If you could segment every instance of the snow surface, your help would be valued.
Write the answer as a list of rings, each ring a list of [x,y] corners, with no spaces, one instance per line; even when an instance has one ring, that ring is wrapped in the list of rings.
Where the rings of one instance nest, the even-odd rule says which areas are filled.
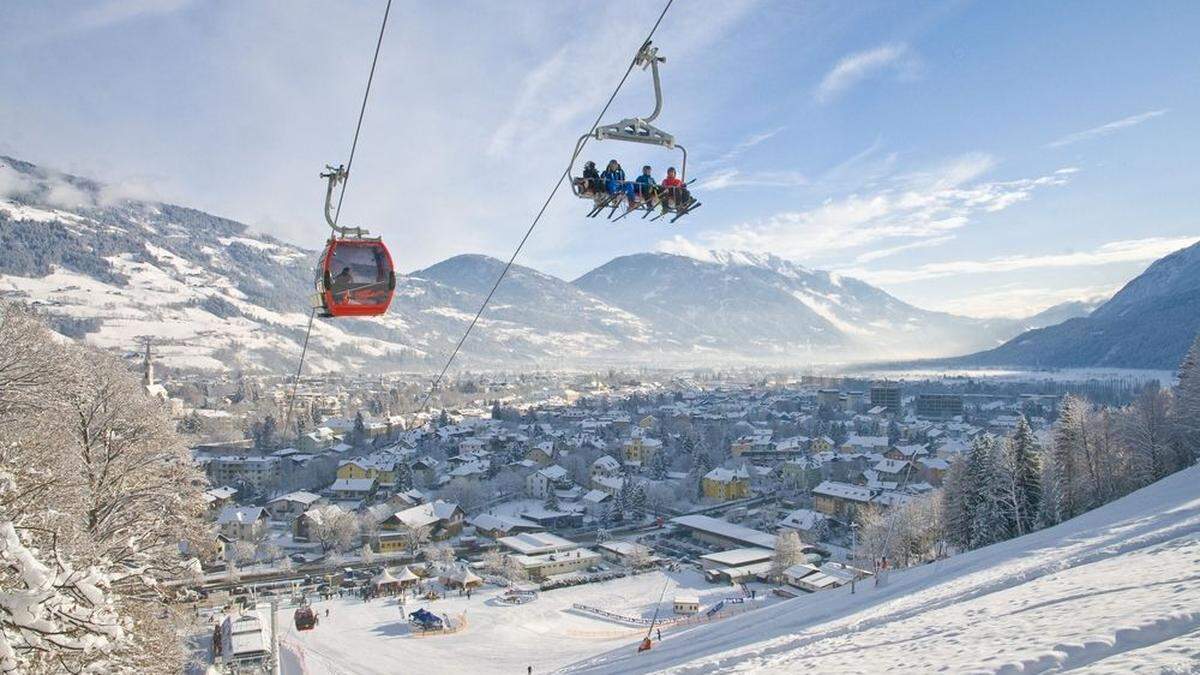
[[[311,674],[350,675],[405,672],[456,673],[524,672],[528,666],[542,674],[578,660],[641,639],[647,629],[582,613],[571,609],[576,602],[625,616],[650,618],[661,596],[660,618],[671,618],[674,595],[698,596],[703,609],[738,593],[733,587],[708,584],[697,571],[675,573],[658,572],[539,593],[537,599],[525,605],[505,606],[493,601],[503,590],[493,586],[472,594],[471,600],[455,595],[431,603],[408,601],[408,613],[425,606],[436,614],[456,617],[465,610],[467,626],[462,632],[441,636],[413,637],[401,619],[395,599],[379,599],[366,603],[356,599],[337,599],[315,603],[321,617],[317,629],[300,633],[291,625],[282,637],[283,675]],[[291,609],[281,609],[280,626],[289,621]],[[330,608],[330,617],[324,617],[324,608]],[[663,629],[664,639],[671,629]]]
[[[861,583],[855,596],[847,588],[804,596],[712,624],[669,635],[649,653],[637,655],[631,639],[619,648],[565,668],[572,673],[859,672],[974,672],[1007,673],[1078,670],[1085,672],[1200,673],[1200,469],[1196,466],[1059,526],[919,568],[890,574],[881,586]]]

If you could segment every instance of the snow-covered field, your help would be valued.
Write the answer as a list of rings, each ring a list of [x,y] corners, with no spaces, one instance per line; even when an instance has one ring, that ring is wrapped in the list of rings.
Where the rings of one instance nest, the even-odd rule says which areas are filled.
[[[634,673],[665,671],[675,673],[760,672],[798,673],[959,672],[1013,673],[1046,671],[1176,673],[1200,673],[1200,467],[1193,467],[1104,507],[1056,527],[924,567],[893,574],[881,588],[865,583],[853,597],[846,588],[783,602],[721,622],[671,634],[650,652],[637,656],[629,639],[619,648],[569,666],[567,672]]]
[[[466,598],[453,595],[443,600],[407,604],[407,612],[423,606],[438,614],[454,617],[466,612],[466,630],[444,636],[414,637],[401,619],[395,599],[382,599],[364,603],[360,600],[338,599],[315,604],[321,617],[318,628],[300,633],[291,626],[281,635],[283,675],[322,674],[337,675],[410,672],[441,673],[524,673],[530,665],[537,674],[558,669],[574,661],[640,640],[646,629],[598,618],[571,610],[573,603],[581,603],[626,616],[650,617],[662,596],[661,618],[673,617],[671,602],[676,594],[698,595],[702,608],[738,594],[735,588],[709,584],[695,571],[673,573],[655,572],[621,579],[539,593],[537,600],[525,605],[503,606],[493,600],[502,590],[493,587]],[[280,625],[290,620],[290,610],[281,610]],[[324,618],[324,609],[330,608],[330,618]],[[664,639],[671,633],[664,629]]]

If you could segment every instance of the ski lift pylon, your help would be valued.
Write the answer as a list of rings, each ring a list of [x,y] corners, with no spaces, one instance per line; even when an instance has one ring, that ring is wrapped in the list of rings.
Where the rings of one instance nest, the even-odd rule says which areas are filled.
[[[659,63],[665,63],[666,58],[658,55],[658,49],[648,39],[641,47],[634,59],[634,65],[651,70],[655,97],[655,108],[647,117],[628,118],[613,124],[599,125],[592,131],[581,136],[578,140],[571,159],[570,174],[572,190],[577,197],[593,200],[593,208],[587,217],[595,217],[611,206],[608,216],[610,220],[622,202],[621,193],[609,194],[598,185],[589,185],[586,179],[574,176],[574,166],[587,139],[592,138],[598,141],[613,140],[659,146],[671,150],[678,148],[682,155],[679,177],[685,188],[690,183],[687,179],[687,152],[685,147],[677,142],[672,134],[653,125],[663,108],[663,98],[659,68]],[[671,188],[665,191],[666,197],[660,201],[664,212],[652,219],[657,220],[668,213],[673,213],[672,223],[701,205],[685,189]],[[652,213],[654,204],[647,204],[644,218]],[[685,194],[687,203],[678,203],[684,200]],[[620,216],[628,215],[631,209]]]
[[[368,236],[369,232],[363,228],[339,226],[333,215],[332,197],[336,185],[345,180],[348,175],[344,167],[327,166],[328,171],[320,175],[327,180],[325,207],[325,219],[332,232],[319,259],[316,272],[314,305],[323,317],[378,316],[386,313],[391,301],[396,282],[392,258],[381,238]]]

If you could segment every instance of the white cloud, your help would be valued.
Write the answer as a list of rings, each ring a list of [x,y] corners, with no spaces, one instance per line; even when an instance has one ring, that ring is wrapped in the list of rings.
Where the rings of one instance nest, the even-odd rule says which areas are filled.
[[[694,236],[691,243],[700,249],[726,249],[768,252],[790,259],[810,260],[838,251],[844,251],[892,240],[909,240],[891,244],[914,248],[917,241],[940,239],[965,226],[978,214],[1000,211],[1030,198],[1037,189],[1066,184],[1071,174],[1056,173],[1035,178],[1006,181],[983,181],[979,179],[996,163],[989,155],[967,154],[928,171],[899,177],[886,187],[867,194],[855,194],[828,200],[813,209],[779,213],[760,221],[740,224],[726,230],[707,230]],[[738,175],[719,177],[727,183],[736,183]],[[885,250],[875,253],[876,258],[889,255]],[[679,244],[667,244],[677,249]]]
[[[740,156],[748,150],[774,137],[783,131],[786,127],[780,127],[752,134],[734,145],[728,150],[714,159],[696,163],[697,168],[702,169],[725,166]]]
[[[1146,112],[1128,117],[1086,130],[1067,135],[1048,144],[1047,148],[1056,148],[1109,135],[1123,129],[1139,125],[1149,120],[1166,114],[1169,109],[1161,109]]]
[[[905,77],[912,77],[916,72],[918,61],[907,45],[900,43],[885,45],[869,50],[851,54],[843,58],[827,73],[818,86],[815,93],[816,99],[822,103],[831,102],[843,93],[871,75],[886,69],[893,69]]]
[[[1001,256],[983,260],[964,260],[930,263],[909,269],[869,270],[864,269],[842,270],[843,273],[855,276],[875,284],[899,284],[947,277],[1035,269],[1089,267],[1120,263],[1151,261],[1196,243],[1200,236],[1183,236],[1179,237],[1156,237],[1108,242],[1092,250],[1053,254]]]
[[[707,192],[736,187],[789,187],[807,184],[807,179],[799,172],[782,171],[743,172],[737,169],[723,169],[715,172],[711,175],[697,183],[696,191]]]
[[[936,247],[949,242],[955,239],[955,235],[951,234],[943,236],[919,240],[903,244],[865,252],[858,255],[855,259],[856,263],[863,264],[911,250]]]
[[[963,296],[946,298],[932,302],[928,308],[960,315],[982,318],[995,318],[1000,317],[1015,318],[1028,317],[1059,304],[1071,301],[1094,301],[1110,297],[1120,286],[1107,285],[1061,288],[1034,287],[1017,284],[1008,284],[989,291],[982,292],[975,290]]]

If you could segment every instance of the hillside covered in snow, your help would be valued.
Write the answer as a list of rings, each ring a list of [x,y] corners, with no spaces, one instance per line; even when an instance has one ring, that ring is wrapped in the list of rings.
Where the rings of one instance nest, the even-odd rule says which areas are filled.
[[[153,336],[163,365],[208,370],[255,369],[290,371],[300,351],[309,315],[316,253],[253,231],[244,224],[185,207],[128,198],[95,181],[48,170],[17,159],[0,157],[0,298],[35,306],[59,332],[117,352],[136,350],[142,336]],[[947,356],[993,347],[1037,323],[1018,320],[981,320],[922,310],[862,281],[808,268],[775,257],[735,252],[713,252],[706,261],[660,253],[620,257],[570,282],[518,265],[511,270],[461,353],[461,366],[472,367],[535,368],[655,364],[665,366],[760,363],[788,365]],[[504,263],[481,255],[458,255],[427,268],[398,276],[395,298],[387,316],[369,320],[316,321],[307,364],[314,371],[368,367],[374,370],[422,370],[439,366],[474,315]]]
[[[1192,467],[1058,526],[921,567],[890,574],[879,588],[865,581],[852,596],[849,588],[800,597],[723,621],[668,635],[649,652],[637,655],[635,642],[565,668],[572,673],[835,672],[839,673],[918,672],[968,672],[1011,673],[1044,671],[1190,673],[1200,670],[1200,467]]]

